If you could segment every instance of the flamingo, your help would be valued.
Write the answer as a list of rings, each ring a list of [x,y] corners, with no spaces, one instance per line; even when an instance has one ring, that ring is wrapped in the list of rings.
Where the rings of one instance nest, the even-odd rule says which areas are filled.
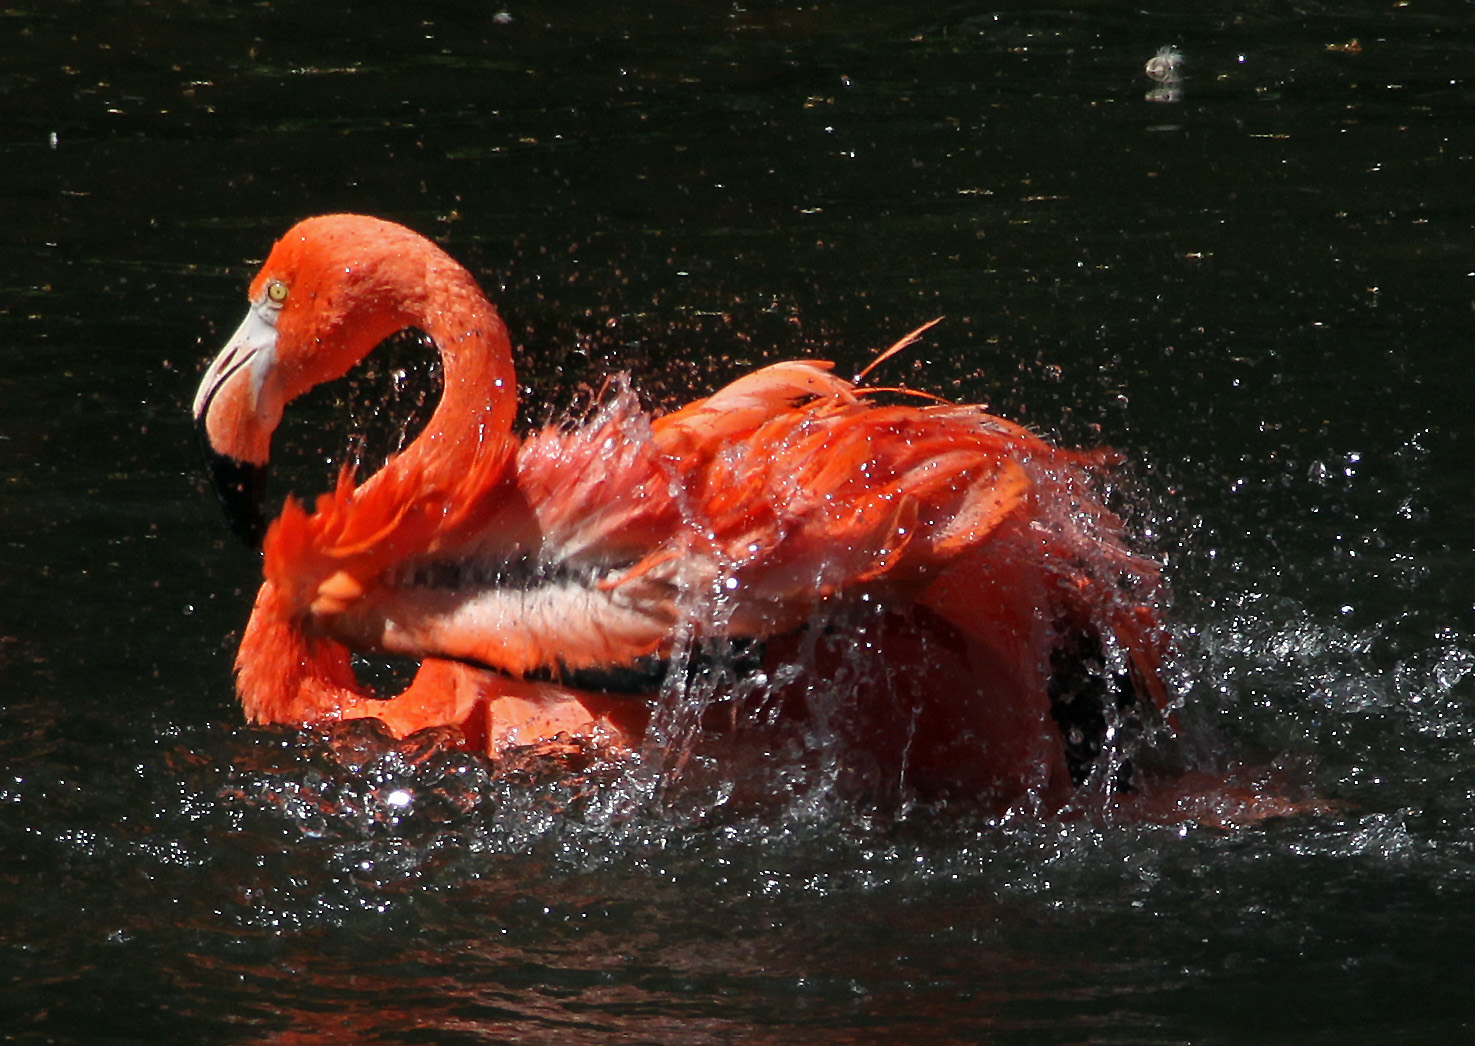
[[[340,213],[303,220],[280,238],[251,284],[246,318],[205,372],[192,407],[215,487],[236,531],[263,550],[263,580],[235,660],[236,690],[250,722],[307,725],[373,716],[397,736],[446,725],[495,758],[513,747],[576,744],[627,752],[648,741],[674,672],[702,656],[724,658],[729,677],[756,678],[771,719],[813,720],[824,699],[848,699],[834,735],[868,761],[918,789],[975,795],[1006,804],[1032,796],[1059,803],[1091,780],[1118,788],[1129,769],[1112,742],[1124,718],[1156,715],[1166,708],[1158,566],[1125,546],[1122,522],[1102,504],[1099,489],[1113,453],[1064,449],[977,406],[913,399],[899,404],[835,375],[832,363],[805,359],[768,365],[671,414],[651,415],[623,384],[584,423],[515,435],[516,387],[509,331],[470,273],[434,243],[398,223]],[[344,374],[387,338],[411,328],[439,349],[445,391],[421,434],[362,482],[346,468],[310,509],[291,496],[268,526],[261,505],[273,434],[291,400]],[[404,692],[384,697],[355,678],[354,653],[411,658],[420,666]],[[861,648],[871,659],[851,672]]]

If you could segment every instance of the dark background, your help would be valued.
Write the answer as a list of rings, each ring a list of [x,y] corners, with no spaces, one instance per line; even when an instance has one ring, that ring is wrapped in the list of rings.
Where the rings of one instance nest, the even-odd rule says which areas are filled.
[[[49,2],[0,10],[0,1041],[17,1042],[1366,1043],[1458,1041],[1467,1028],[1475,891],[1469,459],[1475,160],[1475,4],[1452,2],[625,4]],[[1066,442],[1115,444],[1133,461],[1119,498],[1141,540],[1170,568],[1185,746],[1206,766],[1239,757],[1305,774],[1336,812],[1237,833],[1140,826],[886,819],[798,803],[763,815],[630,808],[616,790],[496,780],[474,759],[242,728],[228,670],[258,568],[228,536],[199,469],[187,409],[201,367],[238,321],[253,266],[298,217],[343,208],[396,218],[436,238],[480,276],[518,337],[530,424],[550,419],[613,370],[629,370],[652,406],[682,402],[764,360],[820,354],[852,371],[906,330],[947,317],[889,376],[993,408]],[[1153,104],[1143,64],[1170,43],[1184,53],[1183,100]]]

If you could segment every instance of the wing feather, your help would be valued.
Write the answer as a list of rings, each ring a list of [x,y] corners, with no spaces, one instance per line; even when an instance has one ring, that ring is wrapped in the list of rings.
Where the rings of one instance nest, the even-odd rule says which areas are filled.
[[[855,591],[901,600],[925,598],[967,633],[986,637],[1021,676],[1039,672],[1030,614],[1102,620],[1140,655],[1144,676],[1153,664],[1154,615],[1120,607],[1122,587],[1150,592],[1156,576],[1119,543],[1120,523],[1094,498],[1091,475],[1104,455],[1064,451],[976,407],[880,405],[834,375],[829,363],[800,361],[763,368],[676,413],[652,420],[623,385],[580,427],[539,431],[523,443],[509,472],[470,477],[454,491],[415,490],[413,474],[377,478],[368,492],[345,479],[308,514],[292,504],[267,539],[268,577],[275,561],[292,567],[278,582],[313,619],[307,629],[361,648],[476,661],[519,674],[542,668],[628,664],[662,649],[685,610],[722,598],[724,611],[705,626],[735,634],[769,635],[798,626],[827,601]],[[429,590],[413,580],[438,561],[459,563],[464,583]],[[504,563],[532,563],[533,578],[510,583]],[[989,592],[1009,606],[980,606]]]

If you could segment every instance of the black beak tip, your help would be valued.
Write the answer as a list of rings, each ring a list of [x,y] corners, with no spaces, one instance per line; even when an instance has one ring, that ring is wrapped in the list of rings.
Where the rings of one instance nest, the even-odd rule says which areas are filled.
[[[199,432],[201,449],[215,490],[233,532],[251,548],[260,550],[267,527],[263,509],[267,478],[267,468],[217,453],[211,446],[201,426]]]

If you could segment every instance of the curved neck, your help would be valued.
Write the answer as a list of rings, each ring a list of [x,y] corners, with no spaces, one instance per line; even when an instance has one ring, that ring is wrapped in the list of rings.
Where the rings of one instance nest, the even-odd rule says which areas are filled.
[[[426,426],[406,448],[357,486],[346,469],[334,490],[319,497],[310,515],[289,500],[266,534],[264,572],[296,612],[306,612],[321,596],[320,586],[340,573],[364,585],[385,568],[462,539],[489,503],[504,496],[506,478],[512,475],[518,443],[512,432],[517,406],[511,347],[506,327],[468,272],[425,240],[401,237],[351,274],[348,289],[324,292],[326,322],[298,337],[315,345],[337,340],[333,366],[302,377],[319,381],[342,375],[345,361],[360,361],[386,337],[410,327],[424,332],[435,343],[443,364],[443,393]]]
[[[443,395],[422,433],[379,473],[365,481],[360,490],[372,488],[382,475],[391,471],[404,478],[413,472],[422,490],[448,490],[462,486],[470,474],[480,475],[509,463],[516,444],[512,432],[517,406],[517,391],[510,339],[505,324],[465,269],[432,267],[426,275],[422,293],[400,307],[402,327],[415,327],[429,336],[440,353],[443,370]]]

